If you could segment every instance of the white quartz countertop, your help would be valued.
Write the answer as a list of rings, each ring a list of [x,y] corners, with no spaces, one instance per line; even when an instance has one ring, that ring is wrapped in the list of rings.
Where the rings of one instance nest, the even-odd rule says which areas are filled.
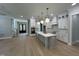
[[[45,37],[51,37],[56,36],[56,34],[48,33],[44,34],[46,33],[40,32],[36,32],[36,33],[41,35]]]

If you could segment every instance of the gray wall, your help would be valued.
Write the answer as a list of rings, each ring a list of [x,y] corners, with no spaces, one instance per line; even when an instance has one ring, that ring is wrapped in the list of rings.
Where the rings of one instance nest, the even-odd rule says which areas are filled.
[[[79,14],[79,5],[76,5],[74,6],[68,10],[69,14],[69,20],[70,24],[69,29],[69,33],[70,45],[71,45],[77,41],[74,39],[73,40],[72,33],[72,28],[73,24],[72,26],[72,19],[73,21],[72,17],[73,19],[72,15]]]
[[[5,16],[0,15],[0,35],[1,33],[0,37],[10,37],[12,33],[12,27],[11,24],[12,26],[11,21],[11,17]]]
[[[78,41],[79,39],[79,14],[75,14],[77,15],[73,15],[72,18],[72,42]]]

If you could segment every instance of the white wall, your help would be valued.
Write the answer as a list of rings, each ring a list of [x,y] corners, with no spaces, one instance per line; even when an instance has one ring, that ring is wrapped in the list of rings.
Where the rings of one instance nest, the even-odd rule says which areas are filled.
[[[13,25],[15,34],[17,32],[18,26],[17,22],[21,22],[26,23],[26,32],[28,35],[28,21],[27,20],[19,19],[14,19],[14,24]]]
[[[31,32],[31,27],[36,27],[36,20],[33,16],[31,19],[30,17],[30,23],[29,30],[29,34],[32,35]]]
[[[32,18],[31,17],[30,22],[31,27],[35,27],[36,23],[35,24],[35,20],[36,19]]]
[[[3,37],[11,37],[12,35],[12,27],[11,20],[12,18],[8,16],[6,16],[0,15],[0,34],[3,34],[2,38]]]
[[[14,19],[14,27],[16,30],[17,26],[17,22],[26,22],[27,24],[27,20],[19,19]]]
[[[40,31],[40,22],[38,25],[36,22],[36,26],[34,27],[36,27],[36,31]]]
[[[7,16],[0,15],[0,38],[5,38],[12,37],[14,33],[15,31],[16,33],[17,26],[17,22],[26,22],[27,26],[27,33],[28,31],[28,24],[27,20],[14,19],[14,18]]]

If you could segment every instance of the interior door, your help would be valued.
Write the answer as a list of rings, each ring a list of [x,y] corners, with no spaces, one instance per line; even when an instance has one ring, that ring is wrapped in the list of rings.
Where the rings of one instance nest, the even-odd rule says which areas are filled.
[[[22,24],[23,29],[23,33],[26,33],[26,24]]]
[[[26,24],[19,24],[19,33],[26,33]]]

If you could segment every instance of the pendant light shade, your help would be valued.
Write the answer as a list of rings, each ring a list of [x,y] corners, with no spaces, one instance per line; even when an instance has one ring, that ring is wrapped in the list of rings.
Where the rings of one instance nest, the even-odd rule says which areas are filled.
[[[39,20],[41,20],[40,23],[42,24],[50,22],[50,19],[48,18],[50,18],[48,13],[49,9],[50,8],[46,8],[47,12],[47,14],[48,15],[44,16],[42,11],[41,13],[41,17],[39,17]],[[52,13],[52,15],[53,15],[53,14]]]
[[[44,24],[43,23],[45,22],[41,20],[40,23]]]
[[[49,8],[46,8],[47,12],[47,15],[45,21],[47,23],[51,20],[47,17],[49,17],[48,12]]]
[[[45,22],[48,23],[50,19],[48,17],[47,19],[46,17]]]

